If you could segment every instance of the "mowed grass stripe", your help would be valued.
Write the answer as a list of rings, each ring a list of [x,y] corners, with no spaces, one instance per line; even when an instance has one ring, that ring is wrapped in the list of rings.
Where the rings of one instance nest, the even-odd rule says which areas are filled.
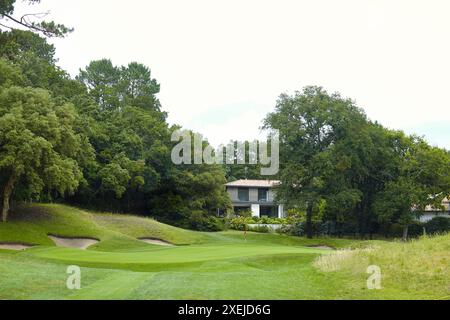
[[[75,291],[75,294],[68,295],[67,299],[76,300],[86,300],[90,299],[99,300],[114,300],[133,299],[135,296],[134,292],[138,290],[140,286],[154,277],[156,273],[130,272],[118,272],[120,273],[115,273],[105,278],[95,282],[86,287],[83,287],[79,290]]]

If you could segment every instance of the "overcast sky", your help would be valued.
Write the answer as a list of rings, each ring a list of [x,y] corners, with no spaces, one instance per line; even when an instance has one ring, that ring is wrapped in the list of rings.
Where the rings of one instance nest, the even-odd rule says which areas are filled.
[[[75,28],[75,32],[65,39],[55,41],[59,65],[74,75],[93,59],[110,58],[116,64],[126,64],[132,61],[142,62],[150,67],[153,75],[161,84],[160,99],[164,108],[169,114],[169,122],[203,133],[214,145],[232,139],[251,139],[262,137],[259,128],[265,115],[272,110],[280,93],[292,93],[307,85],[319,85],[353,99],[363,108],[371,119],[377,120],[386,126],[425,136],[429,142],[450,149],[450,1],[425,0],[421,1],[407,0],[324,0],[298,1],[230,0],[225,1],[203,0],[158,1],[138,0],[119,1],[111,0],[42,0],[42,4],[28,7],[27,12],[51,11],[51,19]],[[16,13],[24,12],[21,5]]]

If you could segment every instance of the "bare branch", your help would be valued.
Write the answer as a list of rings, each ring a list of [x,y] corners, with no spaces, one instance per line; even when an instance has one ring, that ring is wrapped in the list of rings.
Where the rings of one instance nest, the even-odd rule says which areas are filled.
[[[23,22],[23,21],[27,21],[26,18],[30,16],[40,19],[42,19],[49,15],[50,13],[48,10],[47,12],[37,13],[32,13],[23,15],[20,20]]]
[[[20,25],[33,30],[40,32],[49,37],[56,36],[58,35],[53,32],[48,30],[40,27],[34,23],[26,20],[26,19],[23,18],[28,15],[26,15],[21,18],[21,20],[18,20],[11,16],[7,14],[3,14],[3,17],[5,17],[10,20]]]
[[[9,30],[13,30],[13,28],[8,26],[1,23],[0,22],[0,27],[3,27],[9,29]]]

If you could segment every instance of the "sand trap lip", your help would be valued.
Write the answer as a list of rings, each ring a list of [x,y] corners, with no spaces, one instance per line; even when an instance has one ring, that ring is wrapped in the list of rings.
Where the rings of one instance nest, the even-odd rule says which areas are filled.
[[[0,249],[11,250],[22,251],[30,248],[34,246],[29,245],[14,243],[0,243]]]
[[[99,242],[99,240],[91,238],[73,237],[62,237],[54,235],[49,234],[48,237],[59,247],[74,248],[83,249],[83,250]]]
[[[163,240],[154,238],[139,238],[138,240],[145,242],[149,244],[159,245],[164,246],[174,246],[173,244]]]

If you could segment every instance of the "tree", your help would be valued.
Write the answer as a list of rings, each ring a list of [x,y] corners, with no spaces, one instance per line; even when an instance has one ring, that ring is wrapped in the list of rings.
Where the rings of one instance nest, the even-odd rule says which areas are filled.
[[[374,203],[373,208],[380,221],[386,223],[399,223],[403,228],[403,240],[406,241],[408,236],[408,228],[411,223],[422,214],[427,206],[431,206],[435,208],[441,207],[442,200],[450,194],[450,158],[446,151],[435,147],[431,147],[422,139],[414,136],[410,137],[405,136],[402,132],[396,132],[396,138],[395,150],[398,156],[397,161],[397,175],[390,181],[386,183],[384,189],[378,194]]]
[[[138,107],[149,111],[153,111],[165,117],[165,114],[160,111],[160,103],[156,96],[159,93],[160,87],[156,80],[152,78],[150,69],[143,65],[135,62],[131,63],[126,66],[116,67],[112,63],[108,58],[91,62],[84,70],[80,70],[80,74],[77,78],[81,83],[85,84],[90,94],[103,111],[118,111],[127,106]]]
[[[217,209],[221,209],[225,211],[232,210],[231,201],[224,187],[226,181],[223,167],[218,164],[184,164],[176,165],[172,164],[169,157],[167,162],[168,166],[166,173],[161,176],[161,182],[159,188],[155,191],[155,195],[151,200],[150,205],[154,210],[155,214],[169,222],[176,223],[183,227],[189,227],[190,225],[185,223],[200,217],[206,218],[208,216],[216,215]],[[197,150],[194,147],[194,143],[191,143],[191,154],[195,155]],[[201,138],[201,135],[188,131],[187,132],[192,139],[196,135]],[[202,150],[209,146],[208,141],[203,141]],[[179,129],[179,127],[173,126],[170,131]],[[176,142],[171,145],[176,146]]]
[[[343,176],[352,165],[350,156],[346,160],[337,155],[338,146],[343,144],[349,133],[355,131],[357,126],[365,125],[366,121],[365,114],[348,99],[344,99],[338,94],[329,94],[320,87],[305,87],[302,92],[296,92],[293,96],[281,95],[277,103],[275,111],[267,116],[264,122],[264,128],[279,130],[280,138],[280,169],[281,185],[277,193],[279,199],[294,207],[306,209],[306,233],[309,238],[313,237],[312,230],[312,219],[314,211],[318,209],[323,200],[337,191],[330,189],[330,185],[341,179],[339,185],[341,190],[347,187],[351,189]],[[340,198],[347,197],[355,199],[355,192],[341,192]]]
[[[92,156],[93,152],[86,139],[72,129],[77,114],[71,104],[56,105],[48,91],[40,89],[10,87],[0,89],[0,163],[2,199],[2,221],[6,223],[10,206],[10,199],[17,186],[19,195],[37,198],[44,192],[49,193],[54,190],[61,195],[74,192],[83,180],[83,176],[79,164]]]
[[[80,74],[76,79],[86,85],[90,95],[101,108],[103,111],[112,110],[118,108],[120,96],[119,93],[120,69],[114,66],[110,60],[106,59],[92,61],[84,70],[80,70]]]
[[[160,86],[155,79],[151,78],[151,72],[149,68],[136,62],[131,62],[127,67],[121,66],[121,76],[120,85],[123,97],[123,101],[124,105],[139,107],[144,109],[160,111],[160,103],[156,96],[160,90]]]
[[[23,27],[34,32],[36,32],[48,37],[63,37],[74,30],[61,24],[58,24],[53,21],[43,21],[42,19],[48,16],[49,12],[41,13],[31,13],[23,15],[20,17],[13,16],[14,12],[14,5],[17,0],[0,0],[0,28],[2,27],[10,30],[14,30],[16,26]],[[40,0],[28,0],[28,4],[35,4],[40,2]]]
[[[61,100],[69,102],[76,96],[84,94],[86,90],[83,85],[73,79],[63,70],[56,66],[55,51],[54,46],[47,43],[46,39],[33,32],[15,29],[9,32],[0,32],[0,58],[4,59],[21,70],[21,75],[23,79],[19,85],[45,89],[52,92],[53,96]]]

